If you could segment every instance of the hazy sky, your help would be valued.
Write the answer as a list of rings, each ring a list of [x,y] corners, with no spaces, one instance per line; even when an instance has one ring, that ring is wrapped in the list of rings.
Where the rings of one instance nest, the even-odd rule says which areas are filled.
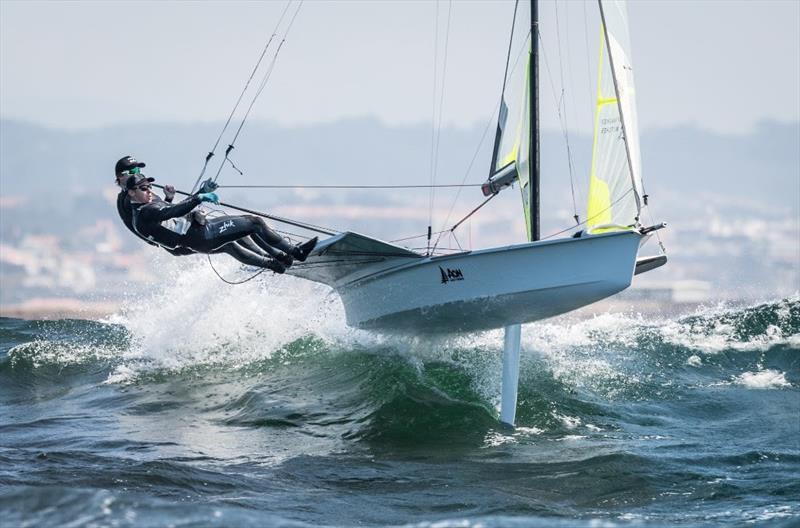
[[[132,121],[224,121],[286,2],[89,2],[0,0],[0,115],[64,127],[81,127]],[[800,0],[771,1],[631,1],[629,9],[640,118],[643,129],[689,123],[718,131],[745,132],[761,119],[800,120]],[[435,2],[327,2],[306,0],[278,60],[272,79],[252,116],[293,126],[329,122],[340,118],[373,116],[390,125],[431,122],[433,98],[433,65],[436,6]],[[444,122],[462,126],[487,123],[498,97],[513,2],[453,2],[445,89]],[[542,3],[542,31],[549,63],[558,86],[556,32],[561,35],[565,83],[576,87],[569,95],[569,112],[576,117],[589,107],[598,31],[595,2],[559,1],[557,28],[554,2]],[[542,88],[544,126],[555,127],[553,93],[546,79]],[[443,47],[448,1],[439,2],[440,53]]]

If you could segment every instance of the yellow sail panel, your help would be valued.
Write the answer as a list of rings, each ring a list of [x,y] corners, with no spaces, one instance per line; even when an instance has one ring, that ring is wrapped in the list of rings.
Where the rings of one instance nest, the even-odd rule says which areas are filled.
[[[587,216],[588,220],[587,223],[590,229],[595,226],[611,224],[611,203],[608,185],[594,175],[591,175],[590,181],[588,199]]]
[[[587,208],[587,232],[598,233],[631,229],[637,212],[635,200],[632,190],[632,182],[619,106],[609,62],[606,58],[605,32],[601,31],[600,55],[598,62],[598,82],[589,188]]]
[[[504,167],[513,162],[517,161],[519,147],[519,143],[516,143],[511,150],[504,158],[500,159],[498,164],[498,168]]]

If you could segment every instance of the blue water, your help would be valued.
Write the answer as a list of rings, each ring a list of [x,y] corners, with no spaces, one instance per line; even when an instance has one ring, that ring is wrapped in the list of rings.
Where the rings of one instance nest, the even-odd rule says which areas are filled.
[[[146,309],[131,309],[105,322],[0,320],[0,513],[4,526],[295,526],[344,525],[481,526],[800,526],[800,301],[797,297],[746,307],[708,308],[683,318],[606,315],[583,321],[565,319],[524,326],[518,428],[503,427],[495,415],[500,385],[501,333],[435,339],[382,337],[345,329],[334,300],[324,299],[313,306],[295,300],[276,307],[257,304],[259,285],[243,294],[210,300],[187,296]],[[187,312],[186,304],[204,302],[205,309]]]

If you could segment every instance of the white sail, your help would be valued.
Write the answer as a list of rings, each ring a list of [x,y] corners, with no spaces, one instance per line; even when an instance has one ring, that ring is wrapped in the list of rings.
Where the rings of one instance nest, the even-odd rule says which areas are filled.
[[[599,0],[601,15],[603,22],[598,70],[598,90],[587,215],[587,229],[593,233],[625,229],[638,225],[642,206],[641,168],[638,125],[626,6],[624,0]]]

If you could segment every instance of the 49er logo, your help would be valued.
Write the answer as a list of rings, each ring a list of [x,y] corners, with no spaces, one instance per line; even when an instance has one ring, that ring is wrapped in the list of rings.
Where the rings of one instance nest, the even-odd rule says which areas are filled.
[[[464,280],[464,276],[461,270],[457,268],[453,269],[447,268],[446,270],[439,266],[441,274],[441,283],[445,284],[451,281],[457,281]]]

